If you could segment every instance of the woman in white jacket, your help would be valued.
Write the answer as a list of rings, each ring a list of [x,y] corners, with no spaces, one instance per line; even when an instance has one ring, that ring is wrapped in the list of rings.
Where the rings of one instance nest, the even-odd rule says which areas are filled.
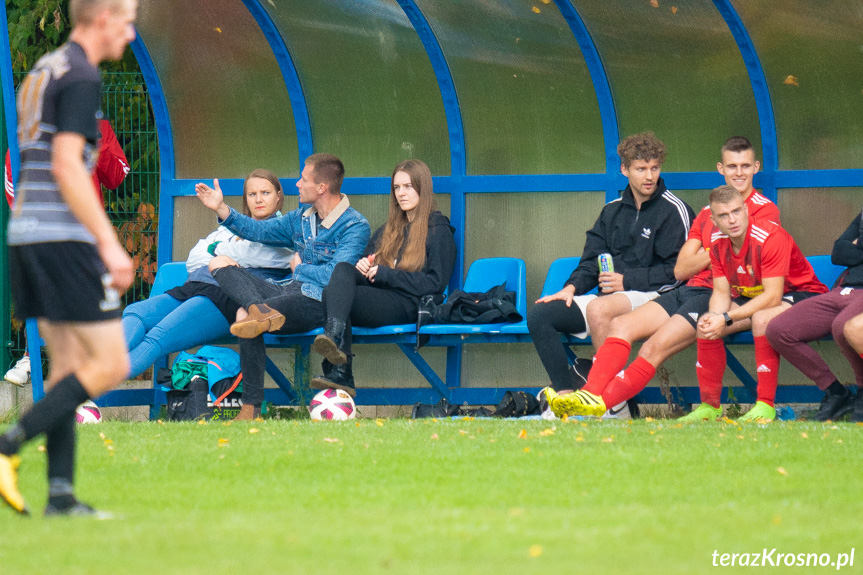
[[[128,377],[135,377],[149,367],[161,356],[201,345],[230,335],[230,325],[235,320],[238,307],[219,287],[208,271],[208,262],[217,255],[230,257],[241,266],[269,281],[283,280],[290,275],[289,263],[293,253],[291,249],[272,247],[242,239],[220,225],[217,230],[198,242],[190,251],[186,264],[190,276],[186,283],[163,294],[127,306],[123,314],[122,322],[130,355],[131,369]],[[259,169],[252,172],[244,182],[244,214],[259,220],[279,216],[284,199],[281,185],[276,175],[267,170]]]

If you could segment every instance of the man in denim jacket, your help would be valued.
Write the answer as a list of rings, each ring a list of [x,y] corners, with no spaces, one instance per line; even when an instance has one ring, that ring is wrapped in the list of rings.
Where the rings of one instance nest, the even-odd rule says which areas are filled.
[[[268,245],[291,248],[296,252],[289,263],[294,277],[284,285],[276,285],[259,279],[227,258],[217,257],[210,262],[209,269],[221,288],[242,307],[230,332],[240,338],[240,353],[243,377],[243,405],[237,419],[252,419],[258,414],[263,400],[266,353],[263,337],[264,332],[299,333],[325,325],[325,311],[321,300],[323,291],[336,264],[340,262],[357,263],[370,237],[370,228],[366,219],[349,205],[348,198],[339,192],[345,174],[343,164],[337,157],[329,154],[314,154],[306,159],[305,166],[297,183],[300,203],[312,206],[303,206],[278,218],[258,222],[225,205],[217,180],[213,188],[201,183],[196,185],[197,195],[204,205],[216,211],[224,226],[242,238]]]

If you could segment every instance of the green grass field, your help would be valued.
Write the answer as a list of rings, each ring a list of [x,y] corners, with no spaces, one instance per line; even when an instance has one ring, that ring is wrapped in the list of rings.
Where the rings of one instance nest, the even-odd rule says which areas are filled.
[[[669,420],[622,422],[455,420],[365,420],[343,424],[269,420],[240,424],[107,423],[79,428],[78,491],[81,499],[116,514],[115,520],[42,519],[46,488],[44,457],[35,441],[22,452],[21,489],[36,514],[28,520],[0,507],[0,573],[158,573],[162,574],[267,573],[696,573],[714,570],[712,553],[757,553],[774,548],[781,553],[848,553],[860,543],[862,425],[779,422],[766,426],[721,423],[680,426]],[[799,573],[836,571],[836,567],[794,568]],[[845,571],[861,570],[862,550]]]

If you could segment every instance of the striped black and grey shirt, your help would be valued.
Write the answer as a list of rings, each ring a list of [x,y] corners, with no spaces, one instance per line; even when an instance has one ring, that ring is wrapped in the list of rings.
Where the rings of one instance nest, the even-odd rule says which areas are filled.
[[[101,72],[87,61],[83,48],[75,42],[68,42],[55,51],[43,56],[19,87],[17,100],[18,116],[18,137],[21,154],[21,169],[14,208],[8,231],[8,245],[16,245],[64,241],[95,243],[94,238],[72,213],[62,197],[51,170],[52,138],[59,132],[80,133],[86,140],[83,160],[91,173],[97,159],[101,94]],[[79,193],[94,193],[91,188]]]

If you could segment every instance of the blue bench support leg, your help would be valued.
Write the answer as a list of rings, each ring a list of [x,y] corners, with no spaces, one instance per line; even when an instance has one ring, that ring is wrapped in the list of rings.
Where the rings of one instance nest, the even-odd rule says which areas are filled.
[[[727,365],[738,379],[742,382],[746,390],[741,395],[740,399],[746,402],[754,401],[757,396],[757,382],[733,354],[726,345],[726,351]]]
[[[568,361],[570,365],[574,365],[577,358],[577,355],[572,351],[571,347],[565,344],[563,344],[564,349],[568,359]]]
[[[42,358],[41,349],[43,342],[38,330],[38,324],[36,318],[27,318],[25,324],[25,328],[27,339],[27,347],[31,365],[31,380],[33,400],[35,402],[41,400],[44,396],[44,375],[42,369]]]
[[[292,384],[272,361],[268,356],[266,362],[266,371],[288,398],[293,405],[297,400],[296,394],[294,392]],[[296,362],[298,363],[300,361],[298,352]],[[296,363],[295,364],[295,374],[296,372]]]
[[[451,402],[452,396],[451,391],[443,381],[438,376],[431,367],[419,353],[414,348],[413,344],[400,344],[398,346],[415,367],[434,389],[444,398]]]
[[[447,347],[446,374],[446,382],[449,387],[461,387],[461,382],[463,349],[463,344]]]

